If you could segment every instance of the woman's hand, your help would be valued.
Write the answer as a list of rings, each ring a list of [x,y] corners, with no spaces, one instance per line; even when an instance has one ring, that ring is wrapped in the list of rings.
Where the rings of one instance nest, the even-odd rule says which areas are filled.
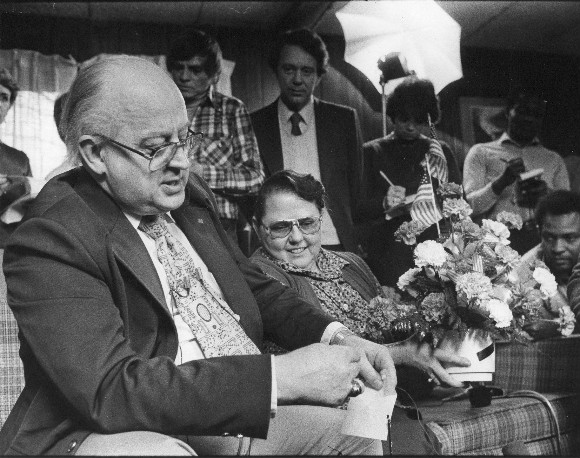
[[[390,186],[385,197],[383,201],[383,205],[384,205],[386,209],[394,207],[401,204],[405,201],[406,188],[401,186],[393,185],[395,186]]]
[[[442,363],[453,366],[467,367],[471,364],[469,360],[444,350],[440,349],[434,349],[430,343],[419,341],[418,337],[414,336],[396,345],[389,347],[395,364],[402,364],[416,367],[424,371],[438,383],[455,387],[462,387],[462,382],[457,381],[453,376],[448,373],[442,365]]]

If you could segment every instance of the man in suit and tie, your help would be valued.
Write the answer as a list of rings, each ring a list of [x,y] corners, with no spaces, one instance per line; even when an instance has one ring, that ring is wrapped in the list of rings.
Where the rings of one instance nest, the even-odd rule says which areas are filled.
[[[328,68],[328,53],[322,39],[314,32],[304,29],[282,32],[274,46],[269,63],[276,75],[281,94],[275,102],[255,112],[251,116],[266,176],[283,169],[291,169],[300,173],[309,173],[323,182],[329,198],[329,217],[323,218],[322,243],[327,248],[358,252],[358,245],[355,240],[352,216],[360,186],[362,167],[362,140],[356,111],[352,108],[327,102],[314,98],[313,91]]]
[[[69,91],[60,123],[70,156],[76,156],[83,165],[52,179],[42,190],[24,220],[10,238],[3,258],[10,306],[19,325],[26,385],[0,433],[0,454],[190,455],[195,454],[303,454],[308,453],[381,454],[381,442],[339,434],[345,411],[331,407],[360,392],[359,377],[370,387],[394,389],[396,377],[389,349],[361,339],[319,309],[301,300],[293,291],[265,275],[240,252],[221,227],[212,191],[198,175],[188,173],[198,137],[190,129],[183,97],[166,72],[150,62],[134,57],[107,58],[81,70]],[[264,335],[294,351],[278,356],[259,353]]]

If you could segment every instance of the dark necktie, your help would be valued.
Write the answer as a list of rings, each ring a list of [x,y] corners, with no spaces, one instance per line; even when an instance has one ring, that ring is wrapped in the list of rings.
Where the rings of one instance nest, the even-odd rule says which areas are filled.
[[[236,355],[259,354],[259,350],[253,342],[247,335],[239,323],[239,317],[220,296],[204,279],[199,268],[195,264],[193,259],[186,249],[169,231],[165,215],[142,217],[139,228],[155,241],[157,256],[164,268],[170,288],[170,292],[174,300],[178,310],[185,323],[190,327],[206,358],[222,356]]]
[[[300,121],[302,120],[302,116],[297,112],[295,112],[291,115],[290,120],[292,125],[291,130],[291,134],[295,136],[298,136],[302,134],[300,127]]]

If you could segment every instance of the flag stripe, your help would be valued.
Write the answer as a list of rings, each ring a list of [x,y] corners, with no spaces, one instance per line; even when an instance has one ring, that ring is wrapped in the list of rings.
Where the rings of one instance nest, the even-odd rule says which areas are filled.
[[[429,226],[437,222],[442,219],[442,215],[435,204],[433,187],[425,166],[422,175],[419,187],[418,186],[416,197],[411,207],[410,214],[412,219],[425,226]]]

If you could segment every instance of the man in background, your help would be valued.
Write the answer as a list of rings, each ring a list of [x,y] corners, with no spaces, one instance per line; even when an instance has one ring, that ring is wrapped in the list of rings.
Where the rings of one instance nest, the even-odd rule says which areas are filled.
[[[524,227],[518,231],[512,231],[511,246],[521,255],[540,242],[540,236],[534,221],[533,212],[539,197],[550,191],[560,189],[569,190],[569,181],[565,164],[559,154],[544,147],[538,138],[546,111],[546,102],[535,92],[518,89],[512,92],[508,98],[506,107],[507,129],[496,141],[474,145],[468,153],[464,164],[463,185],[468,200],[473,210],[473,217],[493,219],[502,211],[509,211],[519,214],[524,222]],[[543,168],[542,176],[522,182],[519,177],[522,172]]]
[[[0,139],[0,214],[13,202],[30,190],[27,179],[18,177],[32,177],[30,163],[26,153],[4,144]],[[8,112],[15,102],[19,89],[16,82],[9,72],[5,69],[0,69],[0,125],[4,122]],[[7,238],[15,228],[16,224],[6,224],[0,221],[0,248],[4,247]]]
[[[530,268],[537,261],[543,261],[555,277],[558,285],[558,290],[556,295],[549,299],[541,311],[541,318],[552,319],[558,318],[560,308],[564,305],[568,305],[567,287],[573,268],[577,263],[580,252],[580,194],[565,190],[557,190],[540,200],[535,212],[535,218],[540,230],[541,242],[522,256],[517,272],[521,278],[529,278]],[[559,335],[558,323],[543,321],[538,321],[525,330],[536,338],[542,338]],[[576,311],[577,318],[580,311],[580,304]]]
[[[203,133],[204,138],[190,170],[201,176],[209,185],[216,197],[220,219],[227,234],[237,243],[239,234],[251,217],[252,197],[259,189],[264,179],[256,138],[253,131],[250,117],[244,104],[241,100],[220,93],[214,89],[221,75],[222,55],[220,47],[216,40],[208,34],[199,30],[194,30],[182,36],[172,45],[167,58],[167,67],[174,81],[184,98],[192,130]]]
[[[327,102],[314,98],[313,93],[322,76],[326,73],[328,65],[328,54],[325,44],[317,34],[309,30],[302,29],[285,32],[279,35],[271,54],[269,63],[277,78],[281,96],[276,101],[252,114],[252,120],[267,177],[279,170],[290,169],[300,173],[311,174],[323,183],[329,198],[328,213],[322,220],[322,245],[326,248],[360,253],[355,237],[352,217],[360,187],[362,170],[362,144],[360,128],[355,110],[348,107]]]

